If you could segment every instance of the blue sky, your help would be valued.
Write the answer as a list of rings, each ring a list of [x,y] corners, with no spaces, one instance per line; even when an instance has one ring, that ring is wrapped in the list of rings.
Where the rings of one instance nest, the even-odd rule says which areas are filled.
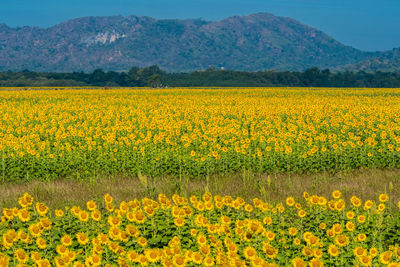
[[[400,0],[267,0],[0,0],[0,22],[14,27],[27,25],[32,26],[48,27],[68,19],[85,16],[122,15],[144,15],[159,18],[202,18],[208,20],[217,20],[234,15],[242,15],[260,12],[269,12],[276,15],[292,17],[306,24],[322,30],[344,44],[368,51],[385,50],[400,46]]]

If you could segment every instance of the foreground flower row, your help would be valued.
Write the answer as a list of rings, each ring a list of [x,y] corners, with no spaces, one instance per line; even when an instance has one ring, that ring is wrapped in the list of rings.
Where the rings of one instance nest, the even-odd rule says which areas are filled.
[[[288,197],[285,203],[271,204],[256,198],[249,204],[239,197],[212,195],[208,193],[198,196],[185,197],[174,195],[170,198],[160,193],[157,201],[147,198],[135,199],[117,204],[110,195],[104,195],[104,201],[88,201],[86,207],[74,207],[51,211],[44,203],[34,201],[33,197],[26,193],[18,200],[19,207],[3,208],[0,226],[0,266],[115,266],[160,266],[211,266],[215,265],[226,266],[347,266],[351,265],[366,266],[400,266],[400,200],[397,207],[393,207],[387,194],[381,194],[377,201],[369,200],[363,201],[354,195],[348,202],[341,198],[341,192],[336,190],[332,194],[332,199],[303,192],[304,199],[297,201],[292,197]]]

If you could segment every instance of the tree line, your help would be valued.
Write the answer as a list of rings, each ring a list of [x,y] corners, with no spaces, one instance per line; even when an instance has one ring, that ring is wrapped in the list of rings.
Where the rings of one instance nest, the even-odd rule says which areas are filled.
[[[317,68],[311,68],[304,71],[261,71],[253,72],[226,70],[219,70],[212,68],[202,71],[195,71],[188,73],[167,73],[155,65],[142,68],[134,67],[126,72],[104,71],[100,69],[96,69],[91,73],[77,72],[67,73],[45,72],[36,72],[25,70],[16,72],[10,71],[4,72],[0,72],[0,87],[9,87],[74,86],[131,87],[182,87],[189,86],[208,87],[212,86],[217,87],[227,86],[232,87],[259,87],[278,86],[311,87],[400,87],[400,72],[378,72],[370,73],[361,71],[357,72],[332,72],[328,69],[321,70]]]

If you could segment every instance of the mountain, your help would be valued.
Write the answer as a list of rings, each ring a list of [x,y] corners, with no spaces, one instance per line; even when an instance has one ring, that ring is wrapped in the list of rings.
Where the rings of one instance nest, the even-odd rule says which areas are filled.
[[[87,17],[70,20],[48,28],[28,27],[12,28],[0,23],[0,71],[11,70],[55,71],[59,72],[84,71],[92,71],[97,68],[120,71],[129,69],[133,66],[141,67],[156,64],[165,70],[174,72],[206,69],[210,67],[252,71],[272,69],[279,70],[302,70],[312,67],[339,69],[366,68],[399,68],[399,50],[380,52],[365,52],[342,44],[321,31],[303,24],[291,18],[275,16],[268,13],[260,13],[244,16],[235,16],[214,22],[195,19],[186,20],[168,19],[157,19],[149,17],[129,16]]]

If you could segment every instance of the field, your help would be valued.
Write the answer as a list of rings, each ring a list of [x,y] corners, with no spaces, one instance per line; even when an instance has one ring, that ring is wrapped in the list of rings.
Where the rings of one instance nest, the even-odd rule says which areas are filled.
[[[91,178],[101,175],[119,174],[135,176],[140,173],[154,177],[165,175],[175,175],[195,177],[203,177],[211,174],[240,172],[246,170],[261,173],[331,171],[364,167],[377,168],[400,167],[400,89],[287,89],[269,88],[265,89],[247,89],[213,90],[209,89],[135,90],[69,90],[47,91],[0,91],[0,148],[2,155],[2,178],[6,181],[22,182],[36,179],[50,180],[62,177]]]
[[[138,266],[324,266],[400,266],[400,89],[258,88],[106,89],[76,90],[58,88],[58,90],[16,90],[0,91],[0,138],[1,172],[0,207],[2,214],[0,225],[0,266]]]

